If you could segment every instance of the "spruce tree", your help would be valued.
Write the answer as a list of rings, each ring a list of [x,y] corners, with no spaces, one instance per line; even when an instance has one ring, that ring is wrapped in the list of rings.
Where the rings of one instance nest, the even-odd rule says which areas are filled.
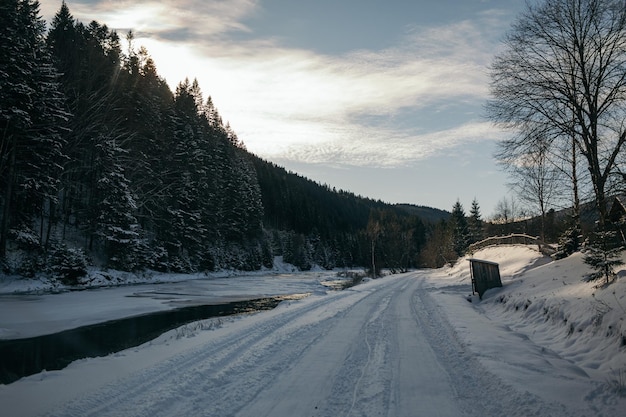
[[[483,237],[483,222],[481,217],[480,208],[477,200],[474,198],[472,202],[470,213],[468,220],[468,227],[469,239],[468,243],[471,244],[480,241]]]
[[[561,259],[569,256],[578,250],[582,242],[582,232],[578,215],[574,214],[570,217],[566,230],[559,236],[558,243],[558,248],[552,257],[556,259]]]
[[[468,224],[463,207],[458,199],[453,208],[450,221],[451,222],[453,245],[454,251],[458,257],[464,255],[469,245],[469,235]]]
[[[587,275],[588,280],[593,281],[604,278],[607,286],[615,275],[614,268],[623,264],[621,254],[624,249],[619,240],[615,231],[611,230],[601,230],[596,232],[592,235],[591,240],[584,250],[584,262],[593,268],[595,271]]]
[[[136,219],[135,214],[137,208],[135,199],[130,190],[128,180],[124,174],[124,169],[120,163],[120,155],[124,152],[112,138],[104,138],[97,144],[98,154],[97,160],[99,165],[97,182],[96,223],[96,232],[103,241],[107,258],[107,265],[122,270],[130,270],[137,269],[141,263],[138,257],[140,242],[140,229]]]
[[[80,79],[81,75],[79,64],[81,54],[84,53],[84,42],[76,26],[77,24],[67,5],[63,0],[61,7],[54,17],[50,25],[50,29],[47,34],[46,41],[49,50],[54,59],[55,65],[59,72],[65,91],[75,93],[76,86]]]
[[[94,21],[87,26],[75,21],[64,2],[52,23],[47,42],[53,54],[55,65],[64,72],[61,81],[72,116],[69,121],[70,128],[64,135],[65,143],[64,152],[68,157],[64,164],[60,201],[63,224],[61,238],[71,237],[77,243],[80,232],[89,250],[100,249],[94,245],[99,232],[98,224],[100,197],[100,174],[114,167],[104,168],[98,160],[103,142],[113,139],[118,143],[126,142],[131,135],[122,123],[119,111],[121,104],[119,99],[121,52],[117,33]]]
[[[177,86],[174,103],[174,137],[170,144],[168,162],[171,167],[167,181],[169,185],[169,199],[167,205],[167,223],[160,234],[177,269],[192,270],[204,243],[208,240],[205,222],[202,216],[202,191],[206,159],[206,148],[202,146],[203,139],[200,116],[190,82],[186,80]]]
[[[155,64],[144,47],[136,51],[129,49],[128,56],[124,59],[123,70],[120,75],[118,91],[120,95],[116,113],[121,127],[132,134],[123,142],[125,176],[129,180],[132,193],[136,196],[138,208],[136,215],[143,229],[157,229],[166,209],[167,195],[170,191],[167,178],[172,167],[168,162],[168,144],[174,136],[173,118],[173,95],[166,83],[157,73]]]
[[[54,221],[53,214],[57,196],[58,185],[63,159],[61,131],[68,116],[64,109],[64,98],[59,89],[58,74],[53,66],[44,41],[45,23],[39,15],[39,2],[30,0],[8,0],[0,3],[0,133],[3,141],[0,150],[0,187],[3,191],[0,197],[0,256],[5,256],[10,227],[34,227],[34,222],[39,218],[40,241],[44,241],[45,225]]]

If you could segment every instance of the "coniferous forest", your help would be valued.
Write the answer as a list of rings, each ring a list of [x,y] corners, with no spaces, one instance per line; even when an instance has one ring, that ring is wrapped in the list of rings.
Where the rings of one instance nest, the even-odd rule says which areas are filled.
[[[31,0],[3,0],[0,4],[0,252],[4,272],[26,276],[42,271],[56,274],[71,284],[90,265],[127,271],[145,270],[187,272],[234,268],[248,271],[272,266],[275,255],[305,270],[312,267],[369,266],[374,252],[377,268],[404,269],[421,265],[420,253],[431,236],[442,225],[422,220],[410,211],[315,183],[249,153],[230,126],[222,120],[210,96],[204,97],[196,81],[182,80],[173,92],[159,73],[147,50],[134,44],[132,32],[123,36],[95,21],[86,25],[74,19],[65,2],[48,25],[40,16],[38,2]]]

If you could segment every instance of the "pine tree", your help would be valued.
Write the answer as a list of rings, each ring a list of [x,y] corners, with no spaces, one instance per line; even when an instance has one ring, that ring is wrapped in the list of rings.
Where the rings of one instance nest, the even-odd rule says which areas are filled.
[[[229,240],[241,242],[249,238],[257,238],[261,233],[262,229],[263,209],[260,190],[254,169],[248,159],[237,149],[233,148],[229,141],[223,145],[230,147],[229,164],[230,171],[224,184],[221,212],[225,230],[224,234]]]
[[[76,232],[81,232],[85,240],[85,244],[89,250],[97,249],[94,245],[99,232],[98,228],[99,183],[102,165],[98,163],[101,143],[114,138],[118,144],[126,141],[131,133],[123,128],[118,110],[121,107],[117,91],[119,87],[121,58],[119,39],[115,31],[110,31],[106,25],[101,25],[94,21],[87,26],[75,21],[64,2],[52,23],[47,42],[53,54],[55,65],[65,73],[61,79],[63,87],[72,116],[69,122],[70,130],[66,131],[64,152],[68,157],[64,165],[60,198],[61,213],[63,217],[62,240],[71,235],[74,241],[78,241]]]
[[[580,222],[577,215],[575,213],[570,219],[567,229],[559,236],[558,243],[558,250],[554,253],[553,258],[558,259],[564,258],[579,250],[582,240],[582,232],[580,226]]]
[[[123,70],[120,75],[118,92],[120,97],[116,113],[122,129],[133,133],[123,142],[125,176],[130,182],[130,186],[137,199],[138,210],[136,215],[143,229],[156,229],[164,215],[167,204],[167,196],[171,190],[167,179],[172,168],[168,162],[168,144],[174,136],[174,127],[172,121],[174,119],[173,102],[174,97],[167,84],[157,73],[155,64],[144,47],[135,52],[129,45],[128,55],[124,61]]]
[[[468,224],[464,210],[459,200],[453,206],[450,222],[451,222],[453,243],[454,252],[459,256],[464,255],[469,245],[469,235]]]
[[[120,163],[120,155],[125,152],[117,146],[114,139],[104,138],[97,144],[98,152],[97,162],[99,166],[97,184],[96,233],[104,242],[107,259],[107,265],[122,270],[133,270],[140,266],[138,256],[140,241],[140,229],[134,214],[137,208],[135,199],[129,188],[129,182],[124,174],[124,170]]]
[[[304,271],[312,269],[311,255],[313,250],[311,244],[307,240],[304,235],[292,232],[287,235],[287,240],[285,243],[284,261],[293,265]]]
[[[477,200],[474,198],[470,212],[470,215],[468,219],[468,228],[469,238],[468,243],[471,244],[482,240],[483,236],[483,222],[481,217],[480,208]]]
[[[615,231],[610,230],[596,231],[592,236],[592,241],[586,247],[584,252],[585,254],[583,261],[592,267],[595,271],[587,275],[588,280],[594,281],[604,277],[606,281],[605,284],[609,284],[611,279],[615,276],[614,268],[623,264],[621,254],[624,248],[620,244]]]
[[[76,25],[77,24],[64,0],[61,7],[52,20],[46,39],[47,46],[54,60],[56,68],[59,72],[66,93],[75,89],[81,77],[79,64],[81,54],[84,53],[84,40],[78,31]]]
[[[176,90],[174,105],[174,136],[171,142],[167,162],[172,167],[166,180],[168,184],[167,219],[163,227],[159,232],[160,238],[165,244],[171,257],[178,265],[175,269],[194,269],[194,263],[208,240],[208,234],[205,219],[202,215],[202,200],[206,195],[202,190],[205,184],[203,176],[206,171],[207,150],[204,144],[205,138],[202,133],[201,118],[197,103],[196,91],[192,91],[192,85],[186,80],[179,84]]]
[[[0,147],[0,181],[3,192],[0,198],[0,257],[6,253],[9,228],[13,226],[30,228],[36,218],[40,219],[40,242],[44,240],[44,217],[51,225],[57,196],[61,164],[64,158],[62,150],[63,140],[60,134],[68,115],[63,109],[64,98],[59,89],[58,74],[54,68],[44,42],[45,23],[39,15],[39,5],[37,1],[27,0],[8,0],[0,3],[0,106],[0,135],[2,143]]]

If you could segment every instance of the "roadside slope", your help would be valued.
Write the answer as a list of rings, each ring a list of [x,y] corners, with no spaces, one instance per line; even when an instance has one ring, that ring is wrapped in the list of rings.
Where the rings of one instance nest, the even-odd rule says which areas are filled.
[[[623,277],[626,273],[624,269],[618,270],[618,279],[608,287],[598,287],[597,283],[587,282],[583,279],[590,269],[582,262],[582,254],[578,253],[557,262],[544,257],[531,247],[517,246],[486,247],[471,257],[500,263],[503,287],[487,291],[481,300],[472,295],[468,261],[464,258],[451,268],[445,268],[430,276],[428,281],[435,299],[446,313],[459,335],[488,369],[515,384],[517,388],[527,390],[543,398],[549,398],[582,410],[587,409],[593,415],[622,415],[626,405],[626,345],[624,337],[626,333],[626,283]],[[606,409],[615,410],[615,414],[608,413]]]

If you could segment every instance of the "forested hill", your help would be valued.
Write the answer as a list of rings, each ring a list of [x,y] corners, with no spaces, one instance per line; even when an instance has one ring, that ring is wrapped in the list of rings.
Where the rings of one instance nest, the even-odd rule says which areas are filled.
[[[301,176],[271,162],[250,154],[256,170],[261,192],[264,211],[264,226],[274,229],[290,230],[307,235],[313,232],[327,239],[338,233],[353,233],[359,230],[365,230],[373,210],[381,212],[386,211],[400,217],[418,217],[422,222],[433,223],[450,218],[450,212],[429,207],[406,204],[391,204],[356,195],[351,192],[332,188],[328,185],[323,185]]]
[[[353,233],[366,228],[371,210],[390,208],[388,204],[357,196],[349,192],[335,190],[326,185],[322,185],[253,155],[250,155],[256,170],[261,191],[263,206],[265,211],[264,224],[269,228],[284,230],[292,230],[298,233],[307,234],[316,233],[325,238],[337,233]]]
[[[419,217],[424,221],[432,223],[438,222],[442,220],[448,220],[452,214],[450,212],[430,207],[407,204],[397,204],[396,207],[402,210],[411,215],[414,215]]]
[[[345,192],[338,192],[280,168],[247,152],[229,125],[223,122],[210,97],[204,98],[197,81],[183,80],[172,93],[145,48],[135,49],[131,32],[127,36],[125,49],[117,33],[95,21],[86,25],[75,20],[64,2],[46,32],[46,23],[39,17],[38,2],[30,0],[10,0],[0,3],[0,217],[0,255],[5,273],[28,275],[46,271],[74,283],[89,263],[122,270],[196,271],[223,268],[252,269],[271,266],[276,255],[306,270],[314,264],[330,267],[369,264],[373,247],[380,267],[403,268],[415,266],[430,229],[415,213]]]
[[[334,266],[367,265],[371,262],[372,239],[376,242],[375,251],[382,267],[402,269],[420,265],[420,253],[429,237],[435,223],[450,216],[447,212],[427,207],[408,205],[395,205],[359,196],[344,190],[336,190],[303,177],[253,155],[249,155],[256,169],[264,211],[264,224],[267,229],[281,232],[272,234],[272,240],[281,244],[279,250],[287,260],[305,269],[310,263],[307,258],[319,265],[330,267]],[[302,257],[302,251],[309,254]]]

